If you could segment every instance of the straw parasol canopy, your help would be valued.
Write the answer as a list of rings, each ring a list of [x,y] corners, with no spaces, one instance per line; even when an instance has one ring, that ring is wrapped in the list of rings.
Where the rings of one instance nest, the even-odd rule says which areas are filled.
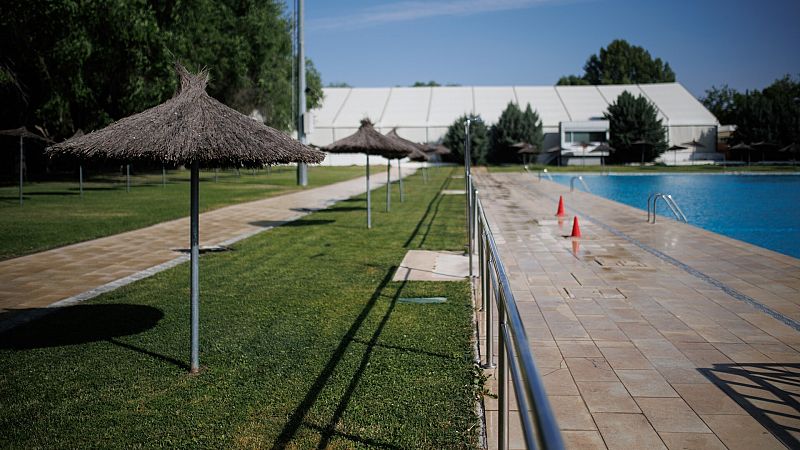
[[[190,209],[190,255],[191,266],[190,289],[190,305],[191,373],[199,372],[199,166],[251,166],[295,162],[318,163],[324,159],[324,153],[310,148],[281,132],[249,118],[213,99],[205,91],[208,80],[207,70],[192,75],[180,64],[175,65],[181,83],[173,97],[162,104],[116,122],[103,129],[53,145],[47,149],[50,155],[68,154],[87,158],[94,157],[131,160],[153,160],[191,166]]]
[[[441,144],[429,144],[423,149],[427,153],[431,153],[439,155],[445,155],[453,153],[449,148],[440,143]]]
[[[361,124],[356,133],[336,141],[322,149],[331,153],[365,153],[367,158],[366,173],[367,207],[367,226],[371,229],[371,205],[370,176],[369,155],[377,155],[389,158],[393,154],[399,154],[408,155],[409,151],[406,145],[386,136],[375,130],[369,118],[361,119]],[[389,180],[387,178],[387,199],[389,190],[388,185]]]
[[[406,145],[411,152],[407,155],[409,159],[419,161],[426,161],[429,159],[423,150],[424,147],[407,139],[403,138],[397,134],[396,128],[393,128],[386,136],[393,139]],[[400,156],[392,159],[398,159],[405,156]]]
[[[517,154],[535,154],[539,152],[538,146],[525,142],[517,142],[519,143],[512,144],[511,147],[517,149]]]
[[[12,129],[0,130],[0,135],[19,137],[19,202],[21,207],[23,204],[23,184],[24,162],[24,147],[23,143],[24,139],[32,139],[42,141],[48,143],[54,142],[48,138],[32,132],[23,126],[18,128]]]
[[[209,78],[206,69],[192,75],[181,64],[176,64],[176,70],[181,83],[173,97],[162,104],[116,122],[103,129],[56,144],[48,149],[51,155],[70,154],[87,158],[106,158],[126,160],[148,160],[181,165],[189,165],[196,162],[205,167],[256,167],[293,162],[318,163],[324,159],[324,154],[302,144],[284,133],[269,127],[240,113],[209,96],[205,90]]]
[[[376,155],[388,157],[387,155],[397,153],[404,153],[407,155],[409,151],[405,144],[397,142],[375,130],[373,125],[369,119],[366,118],[361,120],[361,124],[357,132],[339,140],[322,148],[325,151],[332,153],[363,153],[369,155]]]

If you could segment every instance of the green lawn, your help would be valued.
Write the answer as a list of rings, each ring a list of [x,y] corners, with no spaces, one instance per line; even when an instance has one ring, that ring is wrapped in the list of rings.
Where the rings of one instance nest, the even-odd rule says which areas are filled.
[[[391,282],[391,276],[408,248],[461,250],[466,239],[463,223],[463,196],[437,196],[454,168],[431,169],[432,180],[424,185],[419,173],[407,180],[407,200],[401,204],[395,188],[391,213],[383,212],[383,189],[374,191],[374,228],[365,229],[365,196],[356,197],[236,244],[231,252],[201,256],[201,374],[188,376],[188,268],[185,264],[0,335],[0,448],[97,448],[164,447],[203,448],[260,447],[285,448],[475,448],[478,427],[473,403],[479,389],[471,347],[471,306],[468,282]],[[446,304],[402,304],[400,297],[445,296]]]
[[[24,205],[20,208],[18,200],[18,186],[0,186],[0,260],[144,227],[157,223],[186,216],[189,212],[189,171],[168,171],[166,187],[161,186],[161,174],[140,175],[132,177],[131,193],[126,192],[126,180],[124,176],[92,177],[85,184],[83,198],[79,194],[78,181],[31,183],[24,185]],[[296,184],[296,170],[292,167],[275,167],[270,172],[242,170],[239,177],[235,171],[220,171],[216,178],[213,171],[201,172],[200,206],[201,211],[290,192],[299,188]],[[309,187],[316,187],[364,175],[364,167],[313,167],[309,168]]]
[[[613,165],[601,167],[597,165],[583,166],[560,166],[529,165],[528,170],[532,172],[538,172],[545,169],[553,173],[566,172],[570,173],[579,172],[605,172],[628,173],[654,173],[658,172],[679,173],[713,173],[736,172],[795,172],[800,171],[800,165],[796,166],[787,165],[767,166],[754,165],[750,166],[743,166],[739,165],[731,166],[704,165],[674,166],[655,165],[647,166],[635,166]],[[513,164],[511,165],[487,165],[488,172],[524,172],[523,164]]]

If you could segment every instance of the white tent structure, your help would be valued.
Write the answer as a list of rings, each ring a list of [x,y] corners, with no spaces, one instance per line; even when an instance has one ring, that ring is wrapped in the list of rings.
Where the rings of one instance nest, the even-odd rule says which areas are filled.
[[[489,124],[495,123],[509,102],[515,102],[523,109],[529,104],[541,116],[545,135],[544,149],[561,145],[565,157],[580,161],[580,157],[589,156],[591,151],[600,142],[594,142],[592,147],[576,147],[579,135],[567,134],[579,132],[583,124],[589,125],[586,131],[597,137],[599,128],[606,126],[599,123],[609,104],[613,103],[622,92],[627,91],[636,96],[643,96],[654,104],[666,129],[669,145],[695,140],[704,144],[704,148],[681,150],[676,154],[662,155],[666,164],[722,158],[715,152],[719,122],[702,104],[679,83],[593,86],[493,86],[362,88],[325,88],[322,107],[310,111],[312,122],[308,135],[309,142],[318,146],[324,146],[355,132],[362,118],[368,117],[375,121],[375,128],[384,134],[395,127],[400,136],[415,142],[431,142],[441,139],[455,119],[464,114],[478,114]],[[323,164],[363,164],[363,155],[330,155]]]

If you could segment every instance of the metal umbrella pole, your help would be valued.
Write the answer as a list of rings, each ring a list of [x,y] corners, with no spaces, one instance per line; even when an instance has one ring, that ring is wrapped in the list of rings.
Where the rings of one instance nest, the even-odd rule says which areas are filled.
[[[21,207],[23,204],[23,163],[24,159],[23,142],[23,137],[21,134],[20,139],[20,145],[19,150],[20,148],[19,161],[19,201]]]
[[[368,229],[371,228],[371,202],[370,179],[370,170],[369,157],[369,153],[366,153],[366,179],[367,201],[367,221]]]
[[[79,188],[80,196],[83,197],[83,172],[82,165],[79,165]]]
[[[401,203],[404,202],[403,180],[401,168],[401,161],[402,160],[398,159],[398,177],[399,183],[400,199]]]
[[[191,373],[197,373],[199,370],[199,161],[193,161],[191,167],[190,195],[191,199],[190,216],[190,257],[191,263],[190,286],[190,303],[191,365],[190,369]]]
[[[130,185],[131,187],[130,178],[130,164],[126,164],[126,192],[130,193]]]
[[[465,181],[466,205],[467,207],[466,214],[468,237],[469,274],[471,278],[473,276],[472,257],[473,252],[472,231],[472,206],[471,183],[471,146],[470,131],[471,119],[467,118],[465,126],[466,130],[465,151]]]
[[[386,211],[388,212],[390,211],[391,191],[390,187],[391,183],[391,179],[390,168],[391,168],[390,163],[391,160],[387,159],[387,182],[386,187],[387,185],[386,204]]]

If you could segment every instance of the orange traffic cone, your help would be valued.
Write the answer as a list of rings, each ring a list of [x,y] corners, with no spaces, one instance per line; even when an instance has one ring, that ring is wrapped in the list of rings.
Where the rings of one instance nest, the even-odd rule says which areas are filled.
[[[565,209],[564,207],[563,196],[559,196],[559,202],[557,211],[556,215],[557,217],[561,217],[565,216]]]
[[[573,222],[573,226],[571,234],[571,237],[581,237],[581,233],[577,215],[576,217],[575,215]]]

